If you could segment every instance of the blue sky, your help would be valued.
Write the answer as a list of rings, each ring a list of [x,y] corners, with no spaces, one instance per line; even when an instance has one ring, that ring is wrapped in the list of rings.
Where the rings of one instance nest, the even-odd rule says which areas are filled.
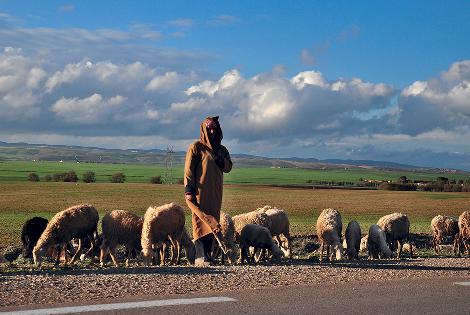
[[[108,147],[164,147],[170,141],[182,150],[192,141],[199,120],[209,114],[221,114],[227,144],[234,152],[279,156],[298,156],[324,158],[384,159],[423,165],[470,169],[470,146],[460,139],[470,133],[470,84],[470,3],[465,1],[363,1],[356,3],[348,1],[81,1],[0,1],[0,81],[5,85],[0,90],[0,108],[3,112],[0,140],[97,145]],[[167,132],[170,125],[187,124],[176,131]],[[239,130],[243,124],[250,127]]]

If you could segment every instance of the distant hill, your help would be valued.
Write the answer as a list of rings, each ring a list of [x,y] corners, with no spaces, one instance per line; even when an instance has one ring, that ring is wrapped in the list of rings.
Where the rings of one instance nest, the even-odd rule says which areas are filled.
[[[89,147],[58,145],[54,145],[19,143],[8,143],[0,141],[0,161],[30,160],[47,161],[73,161],[107,163],[164,164],[166,156],[166,150],[156,149],[149,150],[135,149],[107,149],[95,147]],[[451,169],[432,168],[409,165],[385,161],[328,159],[322,160],[311,158],[300,158],[296,157],[280,158],[273,158],[243,154],[232,154],[232,158],[237,165],[243,167],[264,167],[287,168],[324,169],[340,169],[351,168],[366,169],[389,170],[400,170],[424,172],[447,173],[457,173],[468,174],[467,172]],[[185,152],[179,151],[173,154],[175,164],[184,164]]]

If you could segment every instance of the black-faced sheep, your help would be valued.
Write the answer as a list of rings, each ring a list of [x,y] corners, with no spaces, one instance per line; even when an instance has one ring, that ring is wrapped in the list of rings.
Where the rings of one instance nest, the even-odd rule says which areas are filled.
[[[58,253],[56,263],[58,266],[61,250],[74,238],[79,238],[79,246],[71,261],[73,264],[82,251],[82,244],[85,238],[89,238],[91,242],[90,252],[94,247],[94,236],[97,232],[97,225],[99,220],[99,216],[97,210],[93,206],[86,204],[81,205],[73,206],[58,213],[50,220],[46,228],[42,234],[33,250],[33,257],[35,264],[39,267],[42,262],[42,257],[50,247],[55,246]]]
[[[369,232],[367,236],[367,240],[368,258],[371,259],[379,259],[377,258],[386,259],[391,258],[392,254],[391,250],[388,246],[385,232],[377,225],[375,224],[370,227]]]
[[[103,267],[104,261],[109,251],[109,253],[114,264],[117,268],[118,264],[115,251],[118,245],[125,245],[127,254],[126,266],[128,266],[132,253],[139,253],[141,250],[141,236],[143,223],[143,219],[135,214],[124,210],[115,210],[105,214],[102,220],[103,241],[101,247],[100,262]]]
[[[317,220],[316,227],[317,231],[317,235],[321,243],[320,251],[320,261],[324,260],[323,259],[323,253],[326,244],[327,255],[332,262],[336,257],[336,260],[342,260],[342,244],[341,240],[342,228],[342,221],[341,216],[338,210],[332,209],[324,209],[321,213]],[[331,257],[330,254],[330,248],[331,250]]]
[[[176,253],[176,263],[179,263],[180,257],[180,249],[182,234],[184,230],[185,221],[184,210],[179,206],[173,203],[172,203],[157,207],[149,207],[144,215],[144,219],[141,238],[141,242],[144,264],[148,266],[157,253],[160,252],[160,248],[167,238],[169,238]],[[160,264],[164,264],[165,258],[165,251],[161,251],[163,257],[160,257]]]
[[[361,236],[361,230],[360,226],[357,221],[353,220],[354,221],[350,221],[346,229],[345,234],[345,238],[347,246],[346,247],[346,255],[349,260],[354,259],[358,259],[359,257],[358,255],[360,250]]]
[[[384,231],[386,235],[387,241],[391,249],[396,248],[396,244],[398,244],[397,258],[401,257],[402,248],[405,241],[408,241],[410,244],[410,259],[412,256],[412,246],[410,240],[410,234],[409,232],[410,222],[408,218],[405,214],[399,213],[393,213],[388,215],[384,216],[378,220],[377,225]]]
[[[458,220],[449,216],[437,215],[432,219],[431,223],[432,235],[433,235],[432,242],[436,254],[440,254],[439,246],[442,241],[444,237],[451,237],[453,242],[453,250],[455,255],[457,255],[458,243],[458,239],[459,239],[458,235],[459,233]]]
[[[266,213],[258,211],[253,211],[241,214],[231,217],[234,224],[235,230],[235,238],[238,243],[240,240],[240,235],[241,231],[245,225],[250,224],[256,224],[265,227],[269,229],[271,226],[271,220]]]
[[[21,235],[21,241],[23,245],[23,250],[22,254],[23,258],[32,258],[32,251],[38,240],[43,232],[46,228],[48,223],[47,219],[40,217],[33,217],[25,222],[23,225]]]
[[[265,227],[259,225],[253,224],[246,224],[243,228],[240,234],[240,257],[239,261],[243,264],[245,261],[249,262],[253,262],[253,255],[250,256],[248,253],[249,247],[253,247],[255,250],[260,249],[266,249],[271,251],[274,259],[279,259],[284,254],[274,242],[271,234],[269,230]]]
[[[265,206],[256,210],[267,214],[271,222],[269,229],[273,237],[275,237],[278,244],[283,252],[285,257],[292,258],[292,240],[290,234],[289,227],[290,225],[288,216],[284,210],[269,206]]]
[[[464,211],[459,217],[458,223],[459,231],[458,251],[459,255],[463,254],[465,249],[466,249],[470,257],[470,211]]]

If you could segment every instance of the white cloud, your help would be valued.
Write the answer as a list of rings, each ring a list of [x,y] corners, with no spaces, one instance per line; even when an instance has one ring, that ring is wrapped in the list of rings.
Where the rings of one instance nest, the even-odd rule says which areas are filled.
[[[182,19],[177,19],[168,21],[165,23],[171,26],[187,28],[193,26],[195,23],[196,22],[192,19],[188,19],[180,18]]]
[[[154,77],[147,85],[145,89],[150,91],[163,90],[168,90],[177,86],[181,79],[176,72],[168,72],[163,75]]]

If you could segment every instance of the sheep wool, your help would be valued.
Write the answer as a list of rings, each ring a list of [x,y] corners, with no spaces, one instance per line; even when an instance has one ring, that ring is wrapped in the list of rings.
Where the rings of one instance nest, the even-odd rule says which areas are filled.
[[[338,210],[329,208],[323,210],[319,216],[317,220],[316,226],[317,232],[318,237],[321,243],[320,251],[320,261],[324,260],[323,259],[323,254],[325,245],[326,245],[327,253],[331,253],[330,258],[331,261],[333,261],[335,257],[337,261],[342,259],[342,251],[343,251],[341,242],[342,226],[342,219],[340,214]]]
[[[467,250],[469,257],[470,255],[470,211],[464,211],[459,217],[458,223],[459,231],[458,251],[459,255],[464,253],[465,248]]]
[[[377,224],[385,233],[387,240],[391,248],[395,248],[395,247],[398,242],[398,247],[397,258],[401,258],[402,247],[405,241],[410,242],[410,235],[409,230],[410,222],[406,214],[398,213],[393,213],[388,215],[384,216],[378,220]],[[410,243],[410,257],[412,257],[412,247]]]
[[[452,237],[453,241],[453,248],[454,254],[457,254],[458,240],[459,229],[458,224],[458,220],[448,216],[438,215],[433,218],[431,222],[432,236],[432,241],[436,254],[440,254],[440,250],[439,246],[442,241],[444,237]]]

